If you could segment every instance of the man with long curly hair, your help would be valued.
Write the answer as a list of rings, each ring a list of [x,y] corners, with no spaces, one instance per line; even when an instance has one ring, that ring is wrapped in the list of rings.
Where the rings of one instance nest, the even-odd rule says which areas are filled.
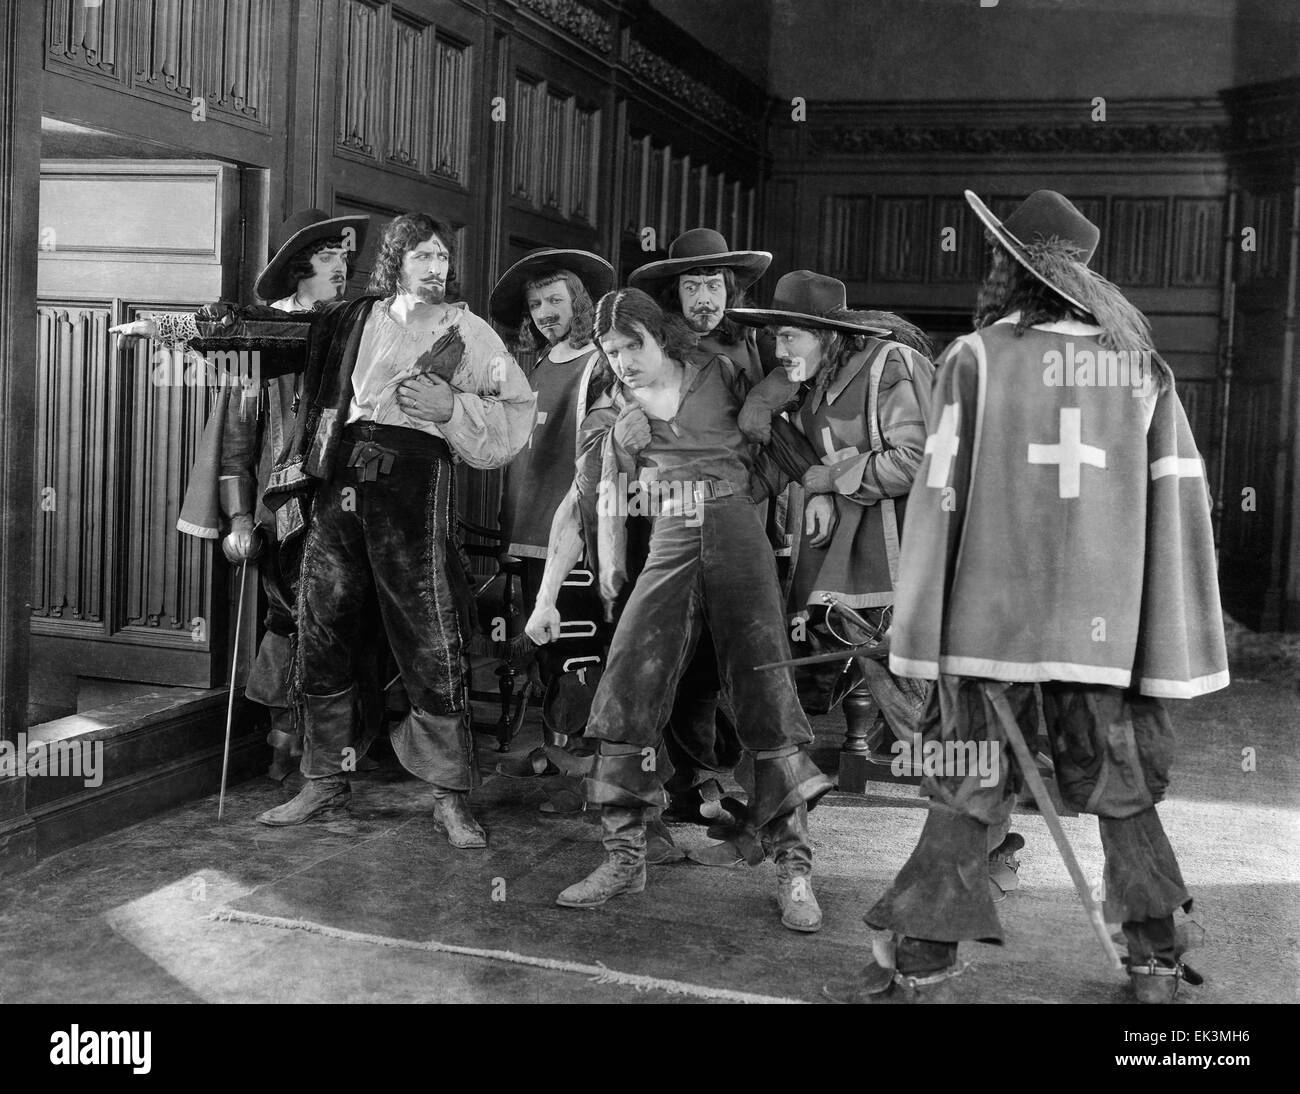
[[[1006,822],[1023,776],[1007,743],[1009,731],[1029,739],[1037,732],[1039,692],[1061,796],[1073,809],[1098,816],[1104,856],[1105,920],[1122,924],[1131,986],[1139,1001],[1170,1001],[1181,979],[1200,981],[1180,960],[1191,932],[1179,932],[1174,915],[1192,903],[1156,808],[1168,784],[1175,742],[1164,702],[1224,688],[1228,678],[1205,470],[1168,368],[1155,351],[1148,321],[1113,285],[1087,267],[1101,232],[1059,192],[1036,191],[1002,222],[969,190],[966,198],[991,235],[994,256],[976,311],[976,331],[956,340],[940,358],[927,418],[930,430],[908,504],[890,656],[893,673],[936,681],[921,723],[926,753],[955,757],[921,782],[930,806],[918,843],[888,890],[863,918],[881,933],[873,942],[873,959],[860,976],[825,989],[836,1000],[863,1000],[889,991],[942,1000],[960,971],[957,944],[968,939],[1001,944],[1002,932],[983,867],[990,830]],[[983,755],[977,771],[956,757]]]
[[[755,672],[757,665],[789,656],[775,566],[757,503],[801,474],[815,459],[810,448],[786,422],[774,423],[772,442],[766,449],[750,446],[735,423],[749,385],[743,373],[726,357],[693,353],[693,340],[642,290],[626,289],[606,295],[597,305],[596,335],[616,377],[609,410],[593,412],[614,418],[595,450],[598,482],[592,483],[584,460],[576,491],[597,496],[594,515],[577,501],[556,512],[545,576],[527,634],[540,644],[557,637],[560,620],[554,604],[559,582],[581,550],[583,529],[595,544],[602,597],[612,612],[627,577],[628,517],[641,513],[652,519],[648,557],[624,606],[591,711],[587,732],[600,746],[586,785],[588,801],[600,806],[607,861],[556,897],[562,907],[588,908],[645,889],[647,826],[667,804],[664,781],[672,770],[661,750],[669,711],[706,619],[714,637],[720,678],[736,714],[741,741],[752,762],[747,821],[756,842],[770,848],[778,870],[777,900],[785,927],[816,932],[823,918],[813,890],[807,811],[832,785],[807,754],[813,736],[787,672]]]
[[[385,230],[366,297],[315,313],[295,439],[272,476],[268,505],[310,492],[312,520],[304,551],[298,601],[298,685],[307,729],[302,771],[308,782],[295,799],[257,818],[268,825],[296,824],[351,800],[347,772],[355,768],[357,740],[353,714],[352,653],[367,600],[375,599],[412,708],[391,736],[394,749],[405,768],[434,785],[435,821],[456,848],[485,847],[487,838],[468,808],[468,793],[479,781],[468,722],[462,648],[471,626],[471,599],[464,562],[455,540],[454,458],[483,469],[504,466],[527,442],[534,421],[534,396],[516,362],[488,323],[448,297],[452,279],[454,234],[448,226],[420,212],[397,217]]]
[[[827,608],[826,595],[863,616],[872,627],[886,631],[897,578],[898,546],[910,489],[923,453],[926,432],[923,408],[933,377],[930,342],[920,330],[893,313],[848,311],[845,285],[837,279],[807,270],[785,274],[777,284],[772,307],[729,309],[727,317],[741,324],[766,327],[774,334],[780,366],[752,393],[740,423],[754,440],[764,441],[771,426],[770,389],[776,389],[781,407],[811,443],[821,461],[805,474],[806,515],[788,602],[790,614],[818,648],[834,646],[855,625]],[[867,763],[893,764],[895,739],[910,743],[925,692],[920,684],[893,678],[877,657],[859,656],[849,662],[834,683],[830,706],[842,700],[848,731],[840,765],[840,789],[864,789]]]
[[[573,482],[580,427],[590,401],[590,382],[601,356],[593,340],[594,300],[613,287],[614,268],[598,255],[575,249],[543,248],[525,255],[500,277],[489,298],[489,313],[498,324],[518,332],[516,346],[522,352],[535,352],[540,338],[543,347],[527,378],[537,397],[537,421],[527,446],[506,470],[503,482],[501,525],[505,553],[521,560],[525,618],[531,613],[543,572],[552,517]],[[575,775],[585,761],[579,756],[584,700],[589,693],[585,667],[579,676],[562,671],[577,641],[584,654],[602,644],[599,636],[583,636],[537,652],[538,673],[547,691],[543,731],[545,744],[519,760],[499,762],[496,772],[513,777]],[[573,812],[582,807],[572,787],[559,778],[548,785],[548,800],[541,805],[544,812]],[[584,575],[575,575],[567,607],[592,622],[600,620],[599,604],[589,586],[586,597],[577,585]]]

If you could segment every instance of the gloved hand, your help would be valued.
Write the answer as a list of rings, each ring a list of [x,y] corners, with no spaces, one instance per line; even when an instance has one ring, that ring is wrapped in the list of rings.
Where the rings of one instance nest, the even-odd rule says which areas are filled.
[[[827,494],[837,491],[831,468],[823,464],[814,464],[808,468],[803,477],[802,484],[805,490],[811,494]]]
[[[773,411],[760,400],[749,398],[738,414],[738,426],[747,439],[756,444],[765,445],[770,442]]]
[[[649,421],[644,411],[639,405],[632,403],[621,412],[613,427],[613,436],[616,443],[631,455],[636,455],[649,445],[652,439]]]
[[[259,557],[263,548],[261,537],[254,525],[251,515],[241,514],[232,519],[230,532],[222,541],[222,551],[227,560],[233,564],[239,564],[245,561],[252,561]]]

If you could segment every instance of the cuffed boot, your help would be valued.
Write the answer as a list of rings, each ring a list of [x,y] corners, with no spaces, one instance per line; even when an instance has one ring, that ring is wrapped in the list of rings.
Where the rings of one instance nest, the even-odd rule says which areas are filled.
[[[479,849],[488,847],[486,835],[470,811],[467,791],[448,790],[440,787],[435,789],[433,816],[435,828],[446,835],[450,844],[457,849]]]
[[[265,741],[273,748],[273,760],[266,774],[268,778],[277,783],[282,783],[296,768],[293,752],[297,739],[297,733],[294,726],[292,712],[287,708],[271,708],[271,728]]]
[[[327,811],[343,808],[349,804],[351,796],[349,783],[345,776],[337,774],[307,779],[302,789],[291,801],[263,813],[256,818],[260,823],[270,826],[287,826],[300,824]]]
[[[772,821],[763,830],[771,845],[778,872],[777,901],[781,911],[782,924],[792,930],[808,933],[819,931],[822,923],[822,913],[812,886],[812,851],[808,837],[806,805],[802,805]]]
[[[602,841],[608,858],[585,878],[564,890],[556,899],[559,906],[580,908],[595,907],[620,894],[642,893],[646,884],[646,828],[643,808],[604,804],[601,809]]]

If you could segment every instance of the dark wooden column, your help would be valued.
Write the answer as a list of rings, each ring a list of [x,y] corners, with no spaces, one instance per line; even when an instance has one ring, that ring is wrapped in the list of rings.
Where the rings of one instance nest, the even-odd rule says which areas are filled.
[[[37,348],[36,301],[40,148],[42,4],[0,5],[0,314],[0,740],[13,741],[26,729],[30,648],[28,626],[32,565],[33,505],[34,492],[32,439],[35,409]],[[23,779],[0,777],[0,831],[23,811]]]

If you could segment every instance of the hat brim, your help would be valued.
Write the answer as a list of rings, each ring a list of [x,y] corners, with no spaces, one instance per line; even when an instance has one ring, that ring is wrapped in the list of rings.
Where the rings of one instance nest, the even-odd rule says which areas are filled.
[[[964,195],[968,203],[987,229],[992,232],[1002,246],[1030,273],[1069,304],[1085,314],[1091,315],[1091,310],[1070,294],[1047,278],[1035,268],[1029,257],[1025,244],[1005,228],[1001,222],[973,191],[965,190]]]
[[[268,303],[275,301],[296,290],[296,286],[285,286],[285,275],[290,259],[301,250],[315,242],[335,236],[341,236],[346,228],[352,228],[355,233],[354,253],[359,254],[363,251],[370,218],[364,215],[348,215],[320,221],[297,232],[284,243],[259,274],[254,287],[257,296]]]
[[[551,249],[526,256],[516,262],[501,275],[489,296],[489,314],[495,321],[508,328],[517,328],[527,314],[524,298],[524,286],[541,271],[551,269],[565,269],[576,275],[583,284],[594,302],[613,288],[615,278],[614,269],[609,262],[592,253],[574,249]]]
[[[667,282],[679,275],[695,268],[725,267],[734,270],[738,291],[746,289],[756,282],[769,268],[773,257],[771,253],[764,251],[729,251],[705,255],[675,259],[666,259],[648,263],[631,272],[628,279],[628,286],[648,292],[652,295]]]
[[[806,329],[826,329],[888,337],[891,333],[887,328],[827,318],[811,314],[784,310],[743,308],[725,310],[726,317],[743,325],[756,327],[791,326]]]

